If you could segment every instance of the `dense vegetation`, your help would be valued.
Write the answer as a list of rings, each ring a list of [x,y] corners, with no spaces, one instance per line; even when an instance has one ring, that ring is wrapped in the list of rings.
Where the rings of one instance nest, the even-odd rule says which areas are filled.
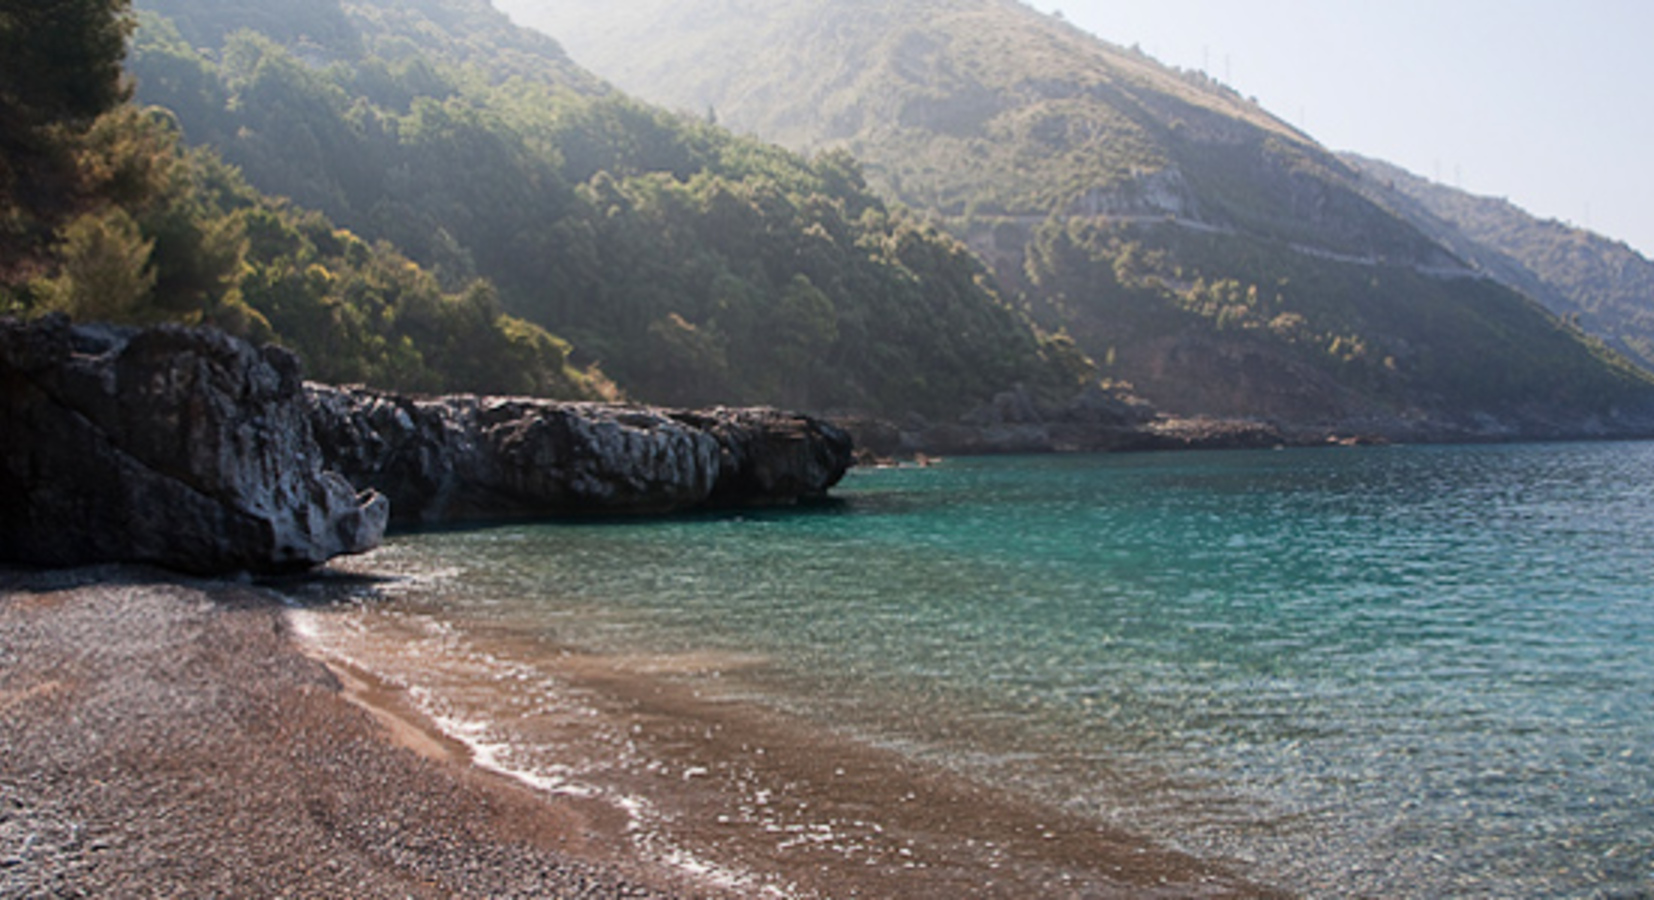
[[[1466,276],[1452,280],[1404,266],[1376,266],[1287,254],[1258,239],[1185,230],[1173,225],[1123,227],[1071,219],[1066,226],[1050,221],[1036,235],[1029,253],[1028,276],[1052,314],[1064,321],[1082,343],[1098,345],[1104,374],[1119,375],[1164,361],[1162,347],[1192,337],[1210,347],[1242,347],[1254,371],[1230,374],[1261,381],[1245,400],[1258,413],[1288,415],[1294,409],[1332,418],[1371,409],[1400,412],[1411,407],[1514,412],[1564,409],[1583,398],[1603,404],[1634,402],[1646,396],[1647,376],[1597,342],[1494,281]],[[1211,402],[1237,386],[1227,380],[1223,384],[1179,386],[1179,398]]]
[[[578,48],[581,60],[629,91],[680,110],[713,110],[721,122],[797,148],[843,147],[866,163],[871,181],[908,205],[960,219],[1106,213],[1162,217],[1169,214],[1345,253],[1411,260],[1435,258],[1440,249],[1345,184],[1348,167],[1254,103],[1201,74],[1171,72],[1138,52],[1116,48],[1012,0],[961,0],[835,3],[824,0],[774,0],[757,9],[713,0],[561,0],[500,0],[501,7]]]
[[[98,117],[126,102],[130,86],[122,80],[120,66],[130,25],[123,0],[53,0],[30,4],[8,4],[0,9],[0,283],[13,283],[41,264],[56,227],[72,212],[87,202],[76,157],[80,139]]]
[[[535,326],[504,315],[491,286],[475,280],[452,292],[385,242],[370,244],[317,215],[259,195],[209,151],[184,151],[170,113],[131,106],[120,66],[131,25],[124,1],[64,0],[6,13],[0,35],[8,70],[0,106],[8,124],[0,185],[4,225],[0,312],[64,311],[80,319],[133,323],[175,321],[210,324],[258,340],[274,339],[293,347],[307,360],[311,376],[417,391],[471,390],[599,397],[602,383],[568,367],[568,346]]]
[[[627,79],[656,80],[687,114],[672,114],[625,97],[572,63],[555,41],[517,29],[481,0],[147,0],[135,37],[123,0],[58,0],[0,15],[8,76],[0,96],[0,311],[68,310],[81,317],[205,322],[295,347],[317,377],[412,389],[616,396],[685,404],[732,402],[954,415],[1016,383],[1057,398],[1101,373],[1176,411],[1269,416],[1291,421],[1504,416],[1550,421],[1648,405],[1650,377],[1579,331],[1624,298],[1583,299],[1566,322],[1463,264],[1480,258],[1406,211],[1355,169],[1205,75],[1175,72],[1006,0],[832,4],[779,0],[758,14],[708,2],[636,3],[603,10]],[[814,152],[805,157],[724,131],[715,120],[787,139]],[[152,107],[130,106],[119,62],[129,35],[138,99]],[[31,31],[70,22],[53,33],[55,68],[40,61]],[[592,11],[584,0],[539,9],[552,18]],[[885,204],[869,182],[923,211]],[[605,59],[590,34],[581,57]]]
[[[147,2],[133,63],[141,99],[174,110],[191,142],[215,147],[261,189],[324,213],[352,232],[399,247],[452,291],[486,277],[506,309],[570,339],[582,364],[595,363],[632,397],[675,403],[762,402],[884,411],[958,412],[1016,383],[1057,393],[1074,390],[1087,373],[1084,359],[1036,331],[999,296],[985,269],[953,238],[878,200],[846,153],[802,157],[631,101],[578,72],[548,40],[525,37],[482,1],[241,3]]]
[[[1139,52],[1107,44],[1012,0],[894,0],[882,3],[781,0],[751,8],[709,0],[636,0],[632,2],[500,0],[503,8],[553,32],[601,74],[648,98],[685,110],[715,110],[720,120],[796,147],[845,147],[866,161],[869,181],[931,215],[983,255],[1012,296],[1048,331],[1066,331],[1110,378],[1127,380],[1166,409],[1314,421],[1395,417],[1465,423],[1491,416],[1513,421],[1560,421],[1650,405],[1650,377],[1512,289],[1484,279],[1433,234],[1397,215],[1352,166],[1205,74],[1169,70]]]
[[[1556,314],[1576,323],[1584,330],[1600,337],[1647,369],[1654,370],[1654,263],[1625,244],[1558,221],[1542,221],[1503,199],[1475,196],[1422,178],[1383,162],[1347,155],[1345,159],[1364,173],[1364,184],[1379,199],[1440,240],[1496,278],[1530,295]]]

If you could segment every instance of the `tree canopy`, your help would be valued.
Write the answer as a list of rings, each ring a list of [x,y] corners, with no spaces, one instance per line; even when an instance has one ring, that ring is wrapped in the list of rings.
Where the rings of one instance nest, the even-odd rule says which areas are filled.
[[[78,318],[131,324],[163,320],[211,324],[250,338],[285,342],[307,359],[311,376],[416,391],[464,390],[580,397],[613,396],[601,376],[572,369],[568,344],[521,320],[504,315],[493,286],[474,279],[447,291],[436,277],[384,242],[370,243],[334,226],[326,217],[262,195],[208,150],[185,151],[172,113],[132,106],[120,65],[130,24],[125,3],[53,0],[30,6],[8,5],[0,12],[4,33],[6,82],[1,102],[8,124],[0,164],[6,190],[0,197],[4,243],[0,250],[0,312],[66,311]]]
[[[22,124],[37,127],[56,122],[85,124],[125,101],[130,91],[121,74],[127,39],[134,24],[130,16],[130,0],[29,0],[0,6],[0,102],[10,125]]]
[[[73,156],[75,137],[99,117],[128,100],[130,86],[123,76],[122,63],[133,24],[127,0],[31,0],[0,5],[0,277],[28,266],[38,255],[54,229],[80,201],[82,193]]]
[[[567,72],[566,59],[546,49],[538,71],[520,54],[508,70],[484,53],[501,18],[484,5],[456,0],[405,8],[364,2],[339,6],[355,31],[330,35],[324,52],[237,26],[234,3],[217,9],[208,28],[192,3],[164,0],[151,5],[177,19],[146,13],[134,62],[142,99],[175,110],[192,142],[215,147],[261,189],[323,212],[352,232],[397,246],[452,290],[479,276],[491,281],[505,310],[568,338],[579,365],[596,364],[633,398],[683,404],[728,402],[956,414],[1018,383],[1053,392],[1074,391],[1082,375],[1047,351],[1048,340],[1004,297],[980,263],[958,241],[871,193],[857,161],[842,152],[808,158],[631,100]],[[182,37],[184,33],[223,37],[206,55]]]

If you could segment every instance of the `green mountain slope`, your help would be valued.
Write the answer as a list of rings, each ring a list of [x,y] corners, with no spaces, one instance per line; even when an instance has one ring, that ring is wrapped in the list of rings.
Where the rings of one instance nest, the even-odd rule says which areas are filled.
[[[131,324],[167,321],[214,325],[257,341],[276,340],[304,355],[315,378],[366,382],[404,391],[475,391],[599,397],[605,386],[568,365],[568,346],[537,327],[503,314],[493,288],[479,280],[445,291],[432,275],[384,243],[370,245],[314,212],[304,212],[257,192],[210,152],[183,150],[170,112],[134,107],[121,65],[131,24],[126,0],[80,0],[0,15],[0,122],[0,296],[0,314],[32,316],[58,311],[79,319]]]
[[[809,159],[632,101],[572,65],[554,43],[514,28],[482,0],[263,0],[259,2],[148,0],[132,64],[140,99],[173,109],[190,141],[214,147],[256,187],[324,212],[357,235],[393,243],[454,287],[481,276],[494,284],[504,308],[573,341],[577,363],[593,362],[634,398],[682,404],[729,402],[956,414],[1019,382],[1057,395],[1075,390],[1086,368],[1001,298],[986,271],[957,240],[885,204],[865,186],[858,164],[841,153]]]
[[[1344,159],[1362,171],[1374,199],[1388,206],[1493,277],[1537,299],[1556,315],[1575,320],[1586,332],[1603,337],[1609,344],[1646,368],[1654,369],[1654,263],[1627,245],[1554,220],[1540,220],[1505,199],[1478,196],[1430,181],[1396,166],[1351,154],[1343,154]]]
[[[671,108],[698,114],[709,111],[731,128],[804,150],[843,146],[866,163],[870,178],[906,203],[950,215],[1044,216],[1055,211],[1177,217],[1304,242],[1330,251],[1448,264],[1436,245],[1348,188],[1349,168],[1263,109],[1202,75],[1172,72],[1141,54],[1108,45],[1069,25],[1009,0],[789,0],[753,5],[707,0],[498,0],[501,9],[556,36],[582,63],[624,89]]]
[[[262,4],[245,0],[167,0],[157,3],[135,3],[139,9],[150,9],[166,15],[190,48],[219,48],[237,31],[249,30],[292,50],[296,56],[315,66],[337,63],[350,64],[370,56],[417,66],[470,64],[496,81],[516,77],[593,94],[611,90],[602,81],[569,60],[557,42],[539,33],[518,28],[484,3],[450,3],[443,0],[408,0],[404,2],[345,6],[334,0],[284,0]]]
[[[576,60],[638,95],[803,149],[846,149],[864,161],[870,183],[936,218],[975,249],[1046,330],[1068,332],[1109,377],[1127,380],[1162,407],[1184,412],[1268,416],[1299,425],[1351,423],[1399,434],[1560,433],[1626,425],[1649,408],[1650,377],[1513,290],[1488,280],[1438,241],[1369,196],[1360,172],[1225,86],[1104,42],[1011,0],[778,0],[760,5],[707,0],[500,0],[504,10],[557,36]]]

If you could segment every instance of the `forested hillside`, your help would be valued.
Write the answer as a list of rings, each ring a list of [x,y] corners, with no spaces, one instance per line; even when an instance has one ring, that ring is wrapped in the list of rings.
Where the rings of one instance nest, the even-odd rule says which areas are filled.
[[[1007,0],[780,0],[752,10],[706,0],[572,0],[533,8],[568,25],[578,60],[608,60],[604,72],[686,111],[676,114],[629,98],[578,65],[554,39],[520,30],[481,0],[148,0],[134,35],[121,0],[62,0],[90,14],[80,45],[102,49],[63,68],[64,16],[7,14],[0,198],[0,311],[204,322],[294,346],[317,377],[412,390],[478,390],[689,403],[754,403],[954,416],[1017,384],[1059,400],[1099,377],[1126,383],[1171,412],[1270,417],[1285,424],[1425,436],[1627,432],[1654,406],[1650,376],[1581,330],[1598,327],[1638,353],[1636,298],[1617,295],[1572,252],[1495,270],[1443,215],[1412,216],[1396,193],[1207,76],[1171,70]],[[1571,278],[1575,316],[1561,321],[1487,273],[1550,303]],[[790,141],[796,152],[732,134],[717,123]],[[130,35],[129,82],[120,80],[121,46]],[[54,78],[80,92],[36,89]]]
[[[1536,298],[1555,314],[1574,321],[1586,332],[1604,337],[1608,343],[1646,368],[1654,370],[1654,263],[1627,245],[1558,221],[1538,219],[1505,199],[1477,196],[1433,182],[1381,161],[1345,154],[1344,159],[1361,170],[1374,196],[1478,266],[1482,271]]]
[[[133,23],[124,0],[63,0],[13,10],[0,17],[5,77],[0,83],[0,115],[4,120],[0,173],[0,313],[66,312],[79,319],[128,323],[159,321],[211,324],[256,340],[278,339],[306,357],[312,377],[419,391],[461,390],[599,397],[607,391],[602,382],[568,366],[568,345],[534,326],[503,314],[493,288],[472,280],[445,291],[434,277],[384,242],[370,244],[328,221],[257,193],[209,151],[184,151],[171,112],[133,107],[120,66]]]
[[[1127,380],[1162,407],[1183,412],[1270,416],[1299,423],[1358,421],[1395,433],[1552,433],[1650,408],[1650,376],[1516,291],[1483,278],[1468,262],[1370,196],[1358,171],[1231,89],[1201,74],[1171,70],[1135,50],[1113,46],[1012,0],[781,0],[754,6],[709,0],[501,0],[502,9],[555,35],[577,61],[643,97],[813,152],[845,150],[864,160],[869,183],[933,216],[987,259],[1007,290],[1047,331],[1067,331],[1108,377]]]
[[[881,201],[865,184],[858,164],[842,151],[804,157],[627,99],[573,66],[553,42],[518,31],[482,0],[263,0],[259,2],[146,0],[131,65],[141,101],[173,110],[189,144],[214,148],[258,189],[320,212],[362,239],[397,246],[451,291],[487,278],[504,309],[570,340],[578,365],[595,365],[633,398],[684,404],[727,402],[956,414],[1017,383],[1060,396],[1077,390],[1089,373],[1086,361],[1061,339],[1042,337],[1027,318],[1003,300],[985,268],[956,239]]]

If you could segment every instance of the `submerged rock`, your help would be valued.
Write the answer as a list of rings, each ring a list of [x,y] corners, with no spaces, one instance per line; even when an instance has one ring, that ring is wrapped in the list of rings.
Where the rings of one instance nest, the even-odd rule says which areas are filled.
[[[260,349],[216,331],[165,326],[142,330],[71,326],[66,316],[50,316],[32,323],[0,319],[0,560],[47,565],[75,565],[99,562],[145,562],[196,573],[291,571],[317,565],[334,556],[368,550],[380,543],[389,512],[385,498],[370,491],[359,494],[345,478],[326,469],[312,435],[297,357],[275,346]]]
[[[308,385],[315,431],[329,461],[355,483],[370,485],[389,496],[397,520],[433,523],[523,516],[668,513],[710,506],[778,505],[824,495],[852,465],[852,442],[846,433],[817,419],[768,409],[681,411],[642,407],[464,395],[421,400],[360,388],[342,388]]]

